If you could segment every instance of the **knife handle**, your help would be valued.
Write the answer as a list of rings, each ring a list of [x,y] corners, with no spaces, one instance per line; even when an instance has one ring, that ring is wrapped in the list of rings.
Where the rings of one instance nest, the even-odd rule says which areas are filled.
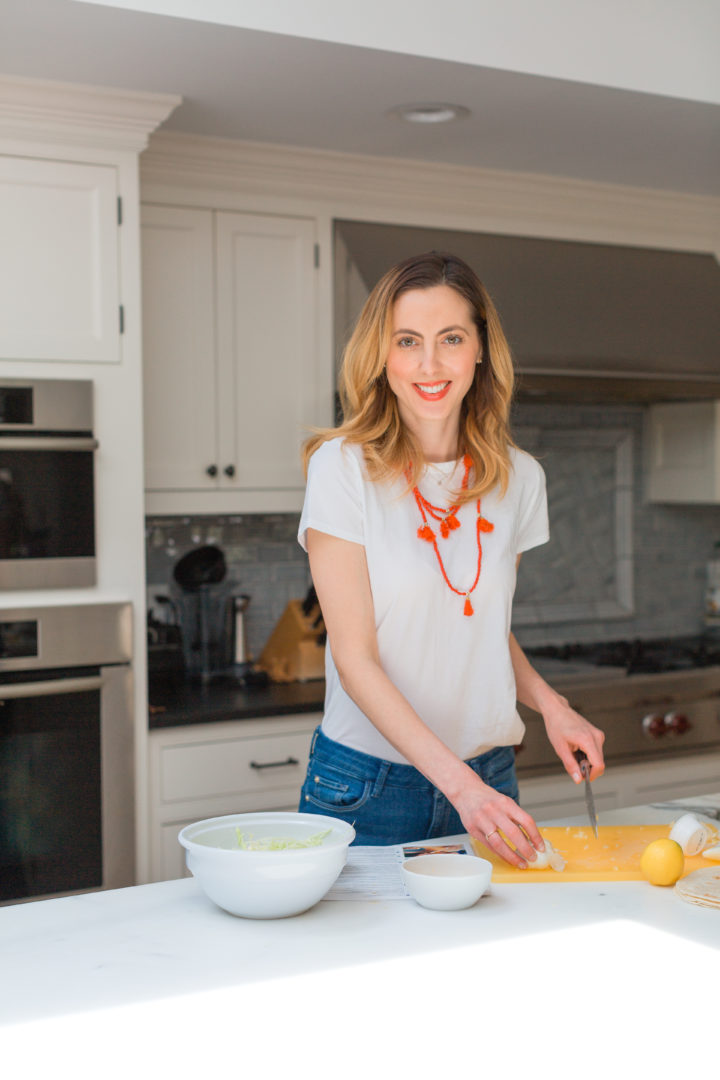
[[[590,768],[589,761],[585,752],[578,748],[573,755],[580,767],[582,775],[586,780],[589,778]]]

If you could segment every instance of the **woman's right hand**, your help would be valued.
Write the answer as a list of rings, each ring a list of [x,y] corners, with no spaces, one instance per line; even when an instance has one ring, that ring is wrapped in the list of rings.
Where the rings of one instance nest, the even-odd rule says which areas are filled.
[[[527,869],[528,862],[534,861],[537,851],[544,851],[544,842],[533,818],[508,796],[501,794],[481,781],[470,769],[471,775],[464,790],[453,802],[468,833],[510,864],[521,869]]]

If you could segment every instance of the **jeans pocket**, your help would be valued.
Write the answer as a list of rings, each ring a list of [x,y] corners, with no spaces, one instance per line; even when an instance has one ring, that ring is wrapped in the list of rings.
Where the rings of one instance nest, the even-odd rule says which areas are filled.
[[[372,781],[359,779],[311,761],[302,793],[302,800],[329,812],[352,812],[360,808],[369,798],[372,788]]]

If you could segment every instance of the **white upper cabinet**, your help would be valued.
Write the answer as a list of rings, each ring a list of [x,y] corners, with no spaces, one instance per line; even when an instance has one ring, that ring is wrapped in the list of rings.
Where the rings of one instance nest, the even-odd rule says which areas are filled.
[[[232,486],[243,488],[303,488],[304,484],[299,452],[304,430],[316,414],[317,389],[313,375],[315,342],[314,222],[307,220],[222,212],[216,216],[217,242],[217,282],[220,461],[223,475],[229,466],[236,470]]]
[[[304,486],[299,450],[308,426],[318,422],[319,403],[329,396],[327,387],[320,387],[316,357],[315,223],[308,219],[146,205],[142,217],[146,483],[148,512],[173,513],[288,511],[300,508]]]
[[[145,473],[147,489],[214,489],[216,484],[206,470],[218,461],[216,422],[216,349],[215,344],[213,223],[211,211],[144,206],[141,213]]]
[[[666,503],[713,504],[720,502],[720,400],[708,400],[697,402],[666,403],[650,406],[647,417],[645,454],[646,464],[646,494],[649,501]]]
[[[111,362],[120,361],[120,337],[117,172],[115,167],[7,156],[0,159],[0,358],[16,360]]]

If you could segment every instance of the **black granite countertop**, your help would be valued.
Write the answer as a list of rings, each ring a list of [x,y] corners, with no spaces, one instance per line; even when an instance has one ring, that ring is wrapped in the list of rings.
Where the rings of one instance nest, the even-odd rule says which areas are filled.
[[[243,686],[230,679],[214,681],[205,686],[195,683],[184,683],[173,686],[150,682],[149,728],[155,729],[221,721],[255,719],[272,716],[322,711],[324,702],[325,680],[288,683],[270,683],[265,686]]]

